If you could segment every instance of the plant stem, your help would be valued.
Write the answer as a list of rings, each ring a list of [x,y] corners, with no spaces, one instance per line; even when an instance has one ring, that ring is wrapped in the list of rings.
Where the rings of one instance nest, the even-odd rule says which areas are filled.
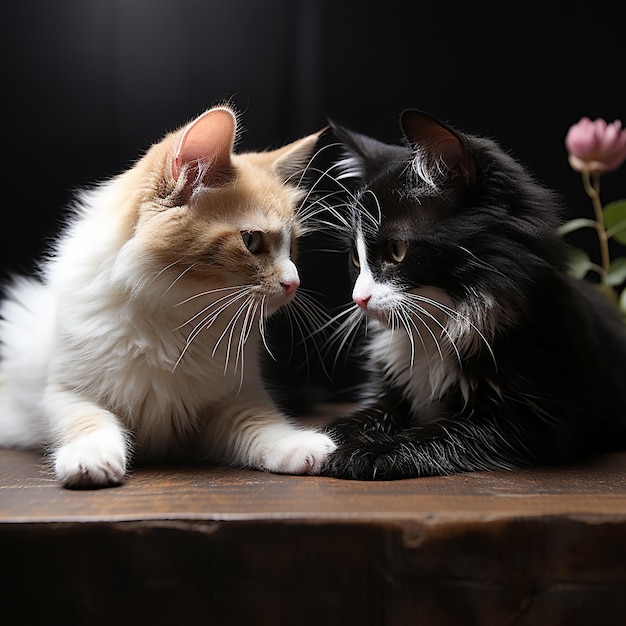
[[[605,280],[609,270],[610,262],[608,235],[605,228],[602,205],[600,199],[600,174],[594,174],[591,178],[589,172],[582,172],[584,188],[587,194],[591,199],[595,216],[597,236],[598,235],[601,257],[601,264],[603,272],[602,280]]]

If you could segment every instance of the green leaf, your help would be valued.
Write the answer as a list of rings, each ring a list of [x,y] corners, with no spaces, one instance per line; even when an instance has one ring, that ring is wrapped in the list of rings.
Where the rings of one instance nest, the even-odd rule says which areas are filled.
[[[611,236],[620,243],[626,245],[626,200],[620,200],[614,202],[608,203],[603,210],[605,226],[610,237]]]
[[[588,255],[585,251],[578,248],[571,247],[568,254],[569,273],[578,278],[584,278],[588,272],[592,267],[592,263]]]
[[[619,307],[625,316],[626,316],[626,287],[622,292],[619,301]]]
[[[596,229],[596,222],[593,220],[585,218],[578,218],[569,221],[560,226],[557,230],[557,234],[560,236],[563,236],[567,234],[586,227],[592,228]]]
[[[607,283],[613,286],[621,285],[626,279],[626,257],[621,257],[616,259],[610,264],[606,279]]]

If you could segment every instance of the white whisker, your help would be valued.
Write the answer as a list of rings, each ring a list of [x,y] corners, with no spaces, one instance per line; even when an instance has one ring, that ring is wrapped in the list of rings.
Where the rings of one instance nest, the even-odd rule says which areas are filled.
[[[242,287],[238,293],[230,294],[223,296],[212,302],[174,329],[176,331],[189,324],[200,316],[210,312],[215,306],[219,305],[217,309],[205,317],[203,322],[199,325],[203,325],[205,321],[210,319],[211,321],[208,325],[217,319],[220,314],[232,304],[246,295],[250,292],[250,287]],[[204,296],[207,295],[211,292],[205,292]],[[213,290],[216,291],[223,291],[221,290]]]
[[[218,288],[197,293],[183,300],[174,306],[180,306],[185,304],[193,300],[201,297],[210,295],[218,292],[249,289],[253,286],[251,285],[237,285],[239,286],[226,287]]]
[[[237,318],[240,314],[242,307],[245,307],[247,302],[254,299],[249,285],[243,286],[221,288],[202,292],[186,299],[179,304],[187,303],[200,296],[207,296],[225,291],[236,291],[220,297],[210,303],[174,329],[176,331],[200,318],[201,318],[190,331],[187,337],[186,342],[174,366],[173,371],[178,367],[192,344],[199,335],[214,324],[218,318],[237,302],[245,298],[244,302],[226,324],[224,329],[213,348],[211,356],[214,357],[220,343],[230,330],[229,342],[232,341],[233,321],[236,323]],[[227,352],[225,371],[228,365],[229,352]]]
[[[433,330],[427,322],[422,316],[424,316],[435,324],[449,340],[450,344],[455,352],[460,365],[461,362],[460,355],[456,347],[452,338],[446,328],[436,317],[418,303],[424,302],[424,297],[409,293],[403,295],[403,299],[407,307],[427,330],[436,346],[441,359],[444,358],[440,342]],[[430,304],[436,308],[441,310],[434,299]],[[416,296],[414,299],[418,301],[416,302],[411,300],[411,296]]]
[[[305,362],[307,369],[310,367],[311,355],[308,344],[312,343],[313,348],[324,373],[328,376],[325,366],[323,356],[321,352],[317,341],[311,341],[317,330],[326,324],[328,316],[312,296],[302,290],[300,290],[285,311],[288,318],[293,340],[292,345],[295,341],[294,326],[299,333],[300,339],[296,345],[304,347],[305,355]]]
[[[271,358],[275,361],[277,360],[269,347],[266,336],[266,329],[265,320],[267,316],[266,311],[266,298],[267,297],[263,296],[260,306],[259,326],[260,336],[265,349]]]
[[[495,355],[488,340],[482,331],[470,320],[468,316],[462,314],[456,310],[433,299],[420,295],[412,293],[409,293],[405,296],[431,305],[437,308],[454,320],[461,320],[473,329],[480,338],[489,352],[494,363],[497,366]],[[445,331],[452,343],[454,343],[446,328]],[[459,361],[460,359],[460,355],[458,355]]]
[[[361,310],[351,305],[333,317],[328,324],[334,324],[341,319],[345,318],[331,334],[324,343],[325,353],[328,354],[334,346],[337,346],[333,363],[333,367],[336,367],[339,358],[347,347],[349,352],[351,351],[357,336],[357,332],[362,325],[367,323],[367,317],[362,314]]]
[[[254,323],[255,316],[259,307],[258,301],[254,299],[250,299],[248,305],[246,315],[244,316],[237,349],[237,355],[235,365],[235,372],[240,367],[240,372],[238,392],[240,392],[243,385],[244,377],[244,367],[245,345],[248,339]]]
[[[179,261],[173,261],[173,262],[164,267],[151,278],[150,284],[154,282],[162,275],[170,269],[179,263]],[[184,276],[184,274],[194,267],[194,263],[183,270],[173,281],[165,291],[164,293],[167,294],[172,287]]]
[[[412,372],[414,367],[415,359],[415,343],[413,335],[411,331],[410,326],[412,326],[416,329],[422,345],[424,345],[423,339],[416,325],[406,313],[404,310],[400,310],[398,316],[406,332],[409,339],[411,348],[410,367],[410,371]]]
[[[228,321],[223,331],[217,340],[212,351],[211,356],[214,357],[221,343],[227,335],[225,362],[224,367],[224,371],[226,374],[230,357],[232,340],[234,332],[238,319],[247,308],[250,302],[251,296],[248,296],[245,301],[241,304],[237,310]]]

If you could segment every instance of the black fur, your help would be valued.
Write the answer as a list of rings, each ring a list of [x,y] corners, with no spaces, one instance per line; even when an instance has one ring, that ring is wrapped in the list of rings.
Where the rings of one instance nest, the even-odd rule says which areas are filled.
[[[326,428],[339,446],[321,472],[325,475],[353,479],[396,479],[574,461],[602,451],[626,448],[626,335],[623,320],[608,299],[591,284],[571,278],[567,271],[566,245],[554,232],[560,221],[560,207],[555,195],[534,181],[524,169],[491,140],[467,135],[414,110],[401,115],[407,146],[390,146],[335,124],[333,130],[350,155],[351,168],[358,170],[358,191],[350,195],[350,207],[330,207],[349,232],[349,225],[362,223],[371,271],[375,282],[398,286],[401,291],[432,286],[446,293],[453,304],[446,323],[454,337],[458,353],[449,366],[457,368],[454,384],[435,397],[436,417],[415,410],[407,393],[412,383],[397,383],[383,354],[370,354],[370,399],[353,415],[336,420]],[[385,258],[386,243],[392,238],[409,242],[405,258],[397,264]],[[429,187],[411,166],[418,162],[434,179]],[[445,343],[445,330],[438,338]]]

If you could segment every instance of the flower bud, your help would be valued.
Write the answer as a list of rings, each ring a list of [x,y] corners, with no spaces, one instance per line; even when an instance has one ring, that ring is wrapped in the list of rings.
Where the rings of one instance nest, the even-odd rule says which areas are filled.
[[[600,174],[617,169],[626,159],[626,129],[622,129],[621,121],[617,120],[608,125],[601,117],[592,122],[588,117],[582,117],[578,123],[571,126],[568,131],[565,140],[570,165],[575,171]]]

